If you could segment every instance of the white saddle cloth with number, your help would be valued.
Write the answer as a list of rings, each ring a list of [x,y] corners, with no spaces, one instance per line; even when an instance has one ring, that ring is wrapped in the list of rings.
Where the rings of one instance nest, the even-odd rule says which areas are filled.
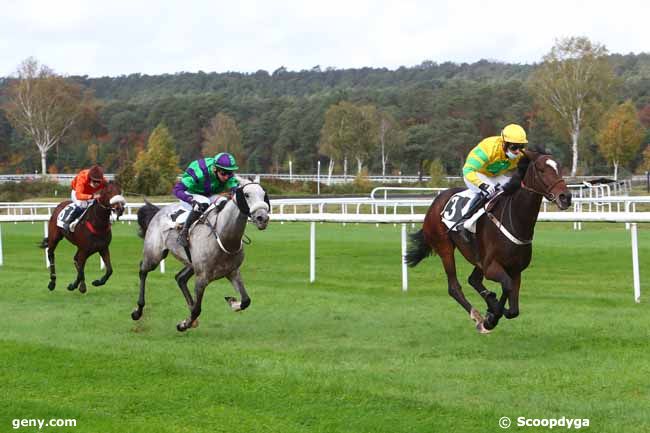
[[[441,214],[443,223],[450,229],[457,223],[468,210],[475,193],[469,190],[464,190],[452,196],[447,202]],[[470,227],[465,227],[469,230],[474,233],[476,232],[476,222],[485,212],[485,208],[480,208],[472,217],[473,222]],[[463,224],[459,224],[452,231],[459,231],[463,226]]]

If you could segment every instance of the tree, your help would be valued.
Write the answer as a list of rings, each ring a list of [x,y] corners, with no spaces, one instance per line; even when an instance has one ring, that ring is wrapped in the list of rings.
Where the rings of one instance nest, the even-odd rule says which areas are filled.
[[[391,153],[397,153],[401,149],[402,149],[406,141],[406,135],[400,128],[397,122],[391,114],[386,112],[379,112],[379,118],[378,133],[379,145],[381,153],[381,158],[382,176],[386,176],[386,167],[390,157]]]
[[[30,57],[21,63],[16,72],[16,77],[10,81],[8,92],[8,101],[4,106],[8,117],[15,128],[33,140],[40,152],[42,175],[46,174],[46,159],[48,151],[59,142],[64,135],[74,124],[81,111],[84,96],[81,87],[55,74],[51,69],[44,65],[39,65],[36,59]]]
[[[169,194],[175,182],[179,171],[178,166],[179,158],[175,151],[173,139],[170,134],[167,128],[164,124],[159,124],[152,132],[149,137],[146,150],[139,153],[133,167],[136,178],[136,184],[139,191],[145,194]]]
[[[607,49],[602,45],[593,43],[585,37],[569,37],[557,41],[549,53],[543,57],[543,62],[533,73],[529,81],[529,89],[540,106],[542,113],[556,129],[567,133],[571,139],[572,159],[571,175],[576,176],[578,162],[578,145],[582,128],[587,124],[595,124],[602,111],[601,107],[606,106],[614,84],[614,73],[607,59]]]
[[[615,107],[606,114],[598,135],[598,145],[601,153],[614,167],[614,177],[617,181],[619,165],[627,163],[636,155],[645,136],[645,131],[638,119],[636,110],[632,101],[628,101]]]
[[[330,158],[328,174],[331,176],[334,167],[335,161],[341,159],[346,160],[350,152],[351,144],[355,142],[357,133],[356,124],[361,121],[359,112],[352,103],[345,101],[341,101],[340,103],[330,106],[325,115],[325,121],[321,130],[320,143],[320,153]]]
[[[239,166],[244,166],[246,158],[241,139],[241,134],[234,119],[226,113],[219,112],[211,120],[208,126],[202,129],[203,140],[202,147],[202,154],[205,156],[213,156],[220,152],[229,152],[234,156]]]
[[[646,172],[650,171],[650,144],[648,144],[643,152],[643,161],[641,165],[641,170],[645,171]]]

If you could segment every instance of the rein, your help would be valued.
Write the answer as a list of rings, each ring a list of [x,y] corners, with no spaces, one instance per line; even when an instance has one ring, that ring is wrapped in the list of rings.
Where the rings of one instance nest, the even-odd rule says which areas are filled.
[[[207,217],[208,214],[216,209],[213,205],[210,209],[206,214],[204,222],[209,228],[211,232],[214,236],[221,250],[225,253],[229,255],[235,255],[242,251],[244,242],[240,239],[240,245],[238,249],[233,252],[226,249],[216,229],[219,217],[221,212],[217,213],[214,225],[212,225]]]
[[[508,196],[506,204],[503,207],[501,213],[500,220],[496,218],[494,214],[488,211],[486,214],[489,218],[508,240],[517,245],[528,245],[532,243],[532,239],[521,240],[516,236],[511,233],[505,226],[502,221],[504,220],[504,216],[506,208],[508,209],[508,216],[509,224],[514,230],[514,226],[512,216],[512,207],[513,195]]]

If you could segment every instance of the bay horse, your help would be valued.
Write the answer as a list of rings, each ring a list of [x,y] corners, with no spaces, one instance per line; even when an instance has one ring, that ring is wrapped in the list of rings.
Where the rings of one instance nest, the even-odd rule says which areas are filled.
[[[48,285],[49,290],[54,290],[56,285],[55,256],[54,252],[59,242],[65,238],[78,248],[73,261],[77,271],[77,276],[74,282],[70,283],[67,288],[72,291],[78,288],[80,293],[86,293],[85,274],[84,269],[87,258],[98,251],[106,266],[105,274],[99,279],[92,282],[93,286],[99,286],[104,285],[113,272],[110,257],[109,246],[112,238],[110,218],[111,212],[115,212],[118,220],[123,213],[126,202],[121,193],[121,189],[118,183],[111,181],[100,191],[100,196],[87,209],[76,226],[74,232],[66,232],[61,228],[57,226],[57,219],[59,214],[72,200],[67,200],[60,203],[55,209],[50,218],[48,225],[48,236],[44,238],[40,246],[47,249],[49,263],[50,281]]]
[[[464,188],[448,189],[436,197],[427,212],[422,229],[411,235],[411,242],[405,260],[410,267],[415,266],[428,255],[436,254],[440,256],[448,281],[448,292],[469,314],[480,333],[487,333],[496,326],[502,315],[511,320],[519,315],[519,294],[521,282],[521,273],[529,266],[532,255],[532,242],[535,226],[543,197],[554,203],[563,211],[571,205],[571,194],[561,175],[559,164],[550,155],[543,152],[524,150],[524,155],[520,161],[521,172],[525,173],[519,187],[509,194],[503,194],[496,199],[492,208],[478,219],[476,227],[476,236],[468,243],[455,231],[448,232],[441,215],[449,199]],[[467,281],[486,302],[488,308],[485,320],[466,298],[457,279],[454,252],[456,247],[474,268]],[[489,291],[483,284],[484,278],[500,283],[503,293],[498,301],[495,293]],[[504,308],[507,299],[509,308]]]
[[[183,208],[177,203],[160,208],[148,203],[138,211],[138,222],[144,242],[143,255],[139,270],[140,286],[137,306],[131,313],[132,320],[140,320],[145,304],[145,284],[148,273],[155,269],[161,261],[170,253],[185,265],[176,275],[175,278],[189,309],[190,317],[177,323],[177,330],[182,332],[191,327],[197,327],[205,288],[210,282],[226,277],[240,296],[240,302],[231,296],[225,298],[234,311],[244,310],[250,305],[251,301],[243,283],[239,269],[244,260],[243,238],[247,222],[249,218],[259,230],[264,230],[268,226],[270,206],[268,195],[260,184],[240,179],[240,185],[232,199],[219,211],[213,202],[191,229],[189,235],[190,246],[187,250],[179,244],[176,223],[171,220]],[[195,274],[195,297],[193,298],[187,286],[188,281]]]

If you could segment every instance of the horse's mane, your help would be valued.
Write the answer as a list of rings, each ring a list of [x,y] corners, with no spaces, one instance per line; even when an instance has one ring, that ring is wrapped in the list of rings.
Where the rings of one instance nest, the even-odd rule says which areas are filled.
[[[246,178],[240,177],[239,175],[235,175],[235,177],[238,181],[240,186],[243,186],[253,182],[252,181]]]

